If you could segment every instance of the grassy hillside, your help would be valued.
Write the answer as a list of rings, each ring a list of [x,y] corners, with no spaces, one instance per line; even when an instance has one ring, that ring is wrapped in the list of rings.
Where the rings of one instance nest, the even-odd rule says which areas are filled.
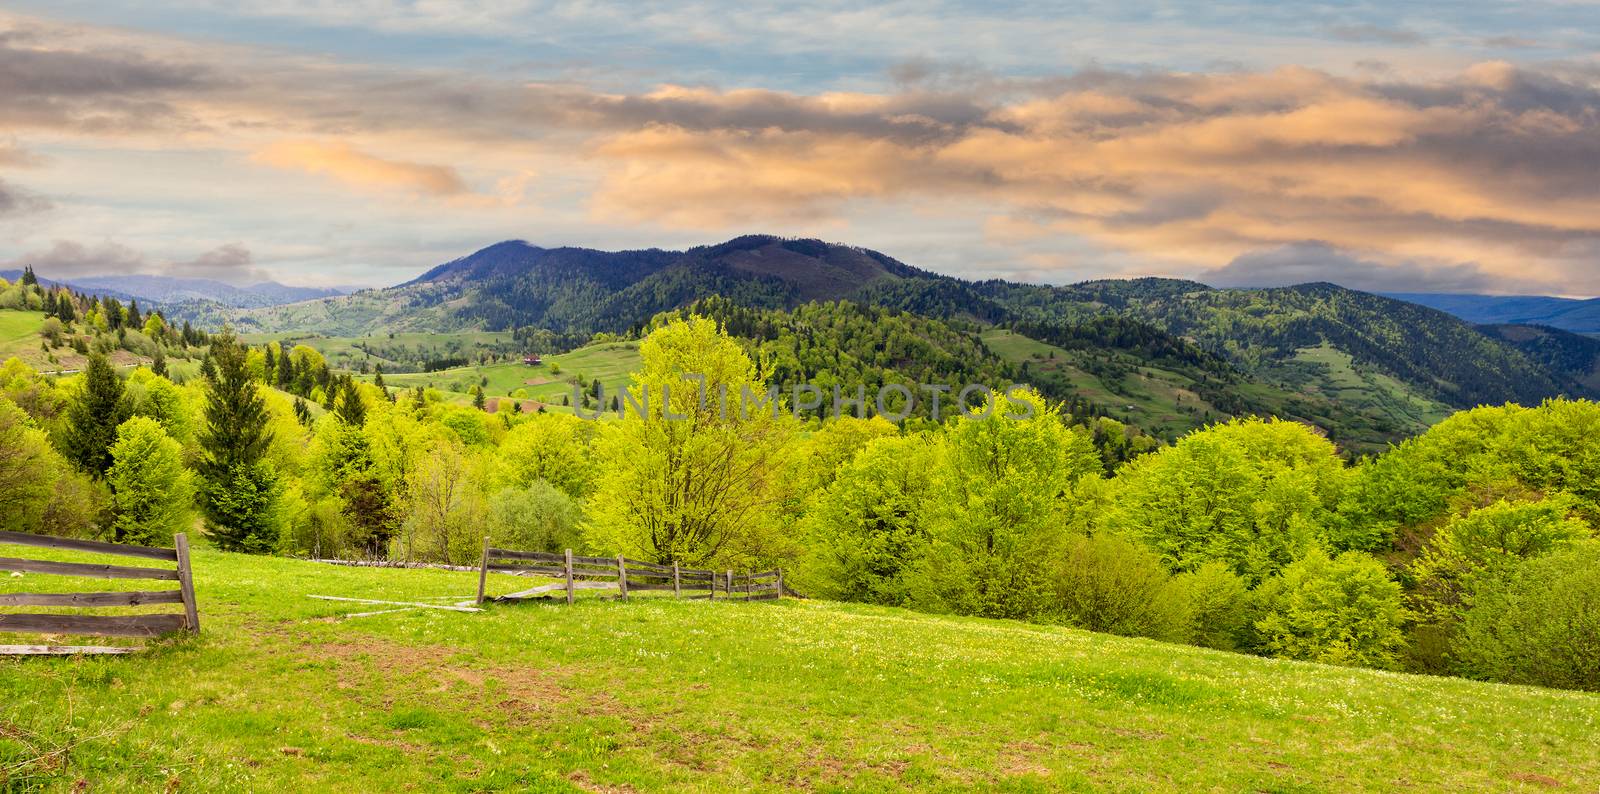
[[[523,791],[938,790],[1593,791],[1600,782],[1600,696],[1273,661],[1072,630],[816,602],[712,603],[640,598],[625,603],[587,598],[576,606],[498,605],[479,615],[424,610],[343,620],[340,615],[382,608],[309,600],[307,593],[413,601],[465,596],[476,586],[473,573],[359,569],[199,550],[195,557],[204,633],[134,658],[0,659],[0,789],[33,791],[307,791],[388,790]],[[0,592],[74,589],[88,583],[33,575],[0,580]],[[495,577],[490,591],[507,592],[528,580]]]
[[[629,374],[638,368],[640,362],[637,342],[601,342],[565,353],[543,357],[543,363],[537,366],[509,363],[462,367],[427,373],[385,375],[385,381],[389,386],[410,388],[419,385],[440,390],[450,399],[457,402],[470,401],[472,387],[480,384],[488,397],[509,396],[518,389],[526,391],[527,398],[559,409],[562,396],[570,396],[577,378],[581,375],[587,381],[600,380],[607,395],[617,393],[630,382]]]

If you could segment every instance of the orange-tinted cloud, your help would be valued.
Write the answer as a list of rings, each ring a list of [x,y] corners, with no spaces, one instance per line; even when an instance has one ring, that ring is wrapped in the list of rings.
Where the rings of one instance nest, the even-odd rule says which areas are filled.
[[[445,166],[388,160],[360,151],[343,142],[283,141],[268,146],[256,152],[251,159],[270,166],[328,176],[347,184],[362,188],[386,190],[400,190],[436,196],[451,196],[468,192],[467,186],[455,170]]]
[[[1487,63],[1448,80],[1425,83],[1366,82],[1299,68],[1220,75],[1086,75],[1048,93],[993,107],[985,116],[956,123],[922,122],[942,133],[908,137],[877,123],[847,123],[827,105],[808,109],[834,118],[786,126],[697,128],[661,123],[608,136],[595,152],[612,167],[594,202],[600,213],[700,228],[785,216],[809,219],[841,211],[851,200],[965,196],[1031,218],[1026,229],[1089,237],[1115,247],[1212,267],[1247,252],[1315,240],[1343,249],[1434,261],[1477,261],[1492,269],[1555,278],[1600,237],[1600,89],[1593,74],[1554,75]],[[847,105],[855,117],[874,106],[865,99]],[[1001,235],[1025,227],[990,221]],[[695,101],[714,105],[717,97],[700,92]],[[744,107],[747,99],[728,94],[727,104]]]

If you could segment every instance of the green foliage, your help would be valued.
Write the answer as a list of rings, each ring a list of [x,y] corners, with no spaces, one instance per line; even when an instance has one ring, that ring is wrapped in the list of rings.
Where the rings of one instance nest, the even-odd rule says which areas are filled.
[[[62,446],[64,454],[84,471],[98,478],[103,477],[111,464],[110,447],[114,443],[118,426],[132,414],[132,404],[125,398],[123,382],[103,355],[95,354],[90,356],[76,397],[68,408]]]
[[[806,513],[803,526],[805,554],[790,578],[793,585],[808,596],[891,605],[905,604],[908,596],[905,575],[919,561],[929,542],[929,509],[938,492],[936,480],[928,475],[943,467],[943,449],[938,440],[920,435],[888,436],[871,440],[837,470],[836,477]]]
[[[115,518],[113,525],[115,539],[119,542],[146,545],[170,546],[174,534],[185,530],[190,522],[190,511],[194,494],[192,474],[183,464],[181,446],[166,434],[160,423],[148,417],[136,416],[118,427],[117,440],[111,449],[113,463],[108,472]]]
[[[271,440],[266,406],[246,365],[245,350],[228,334],[214,337],[211,352],[217,375],[207,380],[207,398],[204,423],[199,436],[200,455],[197,468],[201,481],[200,491],[211,538],[223,549],[265,553],[278,545],[272,504],[278,487],[276,472],[263,459]]]
[[[1534,685],[1600,691],[1600,541],[1575,542],[1560,550],[1476,581],[1469,605],[1451,648],[1459,672],[1473,677]]]
[[[1195,571],[1177,575],[1175,579],[1182,592],[1190,618],[1188,641],[1200,646],[1226,650],[1236,650],[1247,635],[1249,616],[1249,592],[1244,581],[1219,560],[1203,564]]]
[[[1592,536],[1592,530],[1580,520],[1571,517],[1577,500],[1569,495],[1559,494],[1548,499],[1533,501],[1499,500],[1454,519],[1439,529],[1410,568],[1415,593],[1425,613],[1436,620],[1448,620],[1459,610],[1463,595],[1479,577],[1502,575],[1525,560],[1548,553],[1565,544]]]
[[[996,617],[1029,618],[1052,612],[1049,560],[1055,559],[1065,538],[1063,519],[1075,481],[1100,471],[1100,460],[1085,430],[1065,427],[1058,413],[1035,393],[1023,392],[1017,396],[1032,409],[1027,419],[1002,406],[986,418],[966,417],[955,420],[947,431],[946,468],[939,475],[940,496],[930,507],[931,544],[910,584],[912,602],[925,609]]]
[[[1120,471],[1113,488],[1113,502],[1098,523],[1107,529],[1144,540],[1161,553],[1165,562],[1176,571],[1194,570],[1211,561],[1221,561],[1252,584],[1267,578],[1314,543],[1328,543],[1337,549],[1378,547],[1375,536],[1347,534],[1334,512],[1349,476],[1333,445],[1299,423],[1248,419],[1229,422],[1190,434],[1171,447],[1135,460]]]
[[[1382,563],[1360,552],[1347,552],[1333,558],[1316,546],[1257,589],[1255,596],[1263,615],[1254,624],[1261,649],[1276,656],[1332,664],[1395,669],[1405,642],[1402,627],[1408,617],[1399,585],[1391,578]]]
[[[693,567],[747,567],[783,558],[786,541],[776,531],[772,498],[772,464],[790,433],[785,421],[763,411],[719,410],[718,394],[728,394],[731,406],[746,386],[760,390],[761,378],[745,353],[708,318],[695,317],[663,324],[640,344],[642,366],[629,393],[636,403],[650,402],[647,417],[631,409],[621,419],[604,423],[596,439],[594,459],[602,473],[590,504],[585,533],[588,544],[658,563],[678,562]],[[688,376],[703,376],[703,385]],[[707,399],[698,398],[703,386]]]
[[[591,492],[596,471],[590,459],[589,439],[597,426],[571,415],[546,413],[533,415],[518,423],[508,431],[498,450],[498,463],[494,468],[493,479],[505,487],[528,488],[541,481],[548,483],[574,498],[582,498]]]
[[[1073,537],[1064,544],[1054,572],[1054,588],[1060,618],[1069,624],[1094,631],[1176,641],[1188,641],[1192,632],[1193,618],[1184,585],[1168,573],[1157,554],[1129,540],[1110,534]]]
[[[0,527],[12,531],[35,531],[54,493],[55,480],[60,476],[60,459],[49,445],[46,434],[34,425],[27,415],[8,399],[0,396]]]
[[[526,486],[502,488],[489,498],[485,523],[492,543],[500,548],[553,552],[557,553],[569,548],[582,548],[581,528],[583,517],[581,504],[565,491],[543,480],[537,480]]]

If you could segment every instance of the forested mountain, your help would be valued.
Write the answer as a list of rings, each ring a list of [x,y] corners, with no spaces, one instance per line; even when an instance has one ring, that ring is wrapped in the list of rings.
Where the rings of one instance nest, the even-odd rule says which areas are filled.
[[[1155,278],[1094,281],[1059,287],[997,281],[971,282],[924,271],[870,250],[815,241],[754,235],[682,251],[654,249],[613,252],[506,241],[437,267],[402,285],[324,300],[206,316],[208,326],[225,317],[242,331],[288,331],[357,335],[399,331],[508,330],[548,332],[577,340],[598,332],[635,334],[655,316],[691,306],[712,306],[730,323],[757,323],[762,331],[739,335],[768,346],[780,326],[792,341],[853,312],[884,310],[942,323],[950,334],[923,337],[942,340],[918,349],[921,362],[888,367],[896,373],[937,370],[958,376],[963,370],[933,363],[958,352],[981,370],[981,357],[969,352],[985,329],[1005,328],[1043,347],[1012,344],[1007,362],[1015,376],[1036,379],[1056,397],[1118,407],[1118,417],[1168,435],[1218,416],[1263,412],[1304,419],[1361,448],[1372,448],[1426,427],[1453,408],[1596,393],[1582,343],[1509,330],[1487,333],[1442,311],[1325,283],[1273,289],[1215,289],[1193,281]],[[868,382],[887,371],[881,366],[829,350],[839,360],[827,368],[798,368],[808,377],[853,365]],[[843,300],[850,306],[780,315],[763,313]],[[892,328],[879,329],[875,357],[892,345]]]
[[[1600,333],[1600,299],[1585,300],[1542,296],[1506,296],[1416,293],[1395,293],[1388,296],[1444,311],[1472,323],[1490,325],[1517,324],[1547,326],[1576,333]]]

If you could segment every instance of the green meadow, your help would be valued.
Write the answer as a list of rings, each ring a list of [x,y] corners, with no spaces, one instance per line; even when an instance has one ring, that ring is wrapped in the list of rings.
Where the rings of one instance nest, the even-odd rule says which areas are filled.
[[[1600,782],[1600,696],[1272,660],[1061,628],[806,600],[742,603],[585,597],[576,604],[500,604],[475,615],[426,609],[354,618],[340,616],[389,607],[312,600],[310,594],[447,604],[471,596],[477,583],[473,572],[355,568],[199,549],[194,555],[203,631],[126,657],[0,658],[0,791],[308,791],[393,790],[591,792],[666,791],[1274,791],[1593,791]],[[31,574],[0,579],[0,593],[147,587]],[[496,575],[490,593],[526,588],[530,580]],[[53,552],[53,558],[127,563],[125,559]],[[0,555],[40,557],[37,551],[3,547]]]

